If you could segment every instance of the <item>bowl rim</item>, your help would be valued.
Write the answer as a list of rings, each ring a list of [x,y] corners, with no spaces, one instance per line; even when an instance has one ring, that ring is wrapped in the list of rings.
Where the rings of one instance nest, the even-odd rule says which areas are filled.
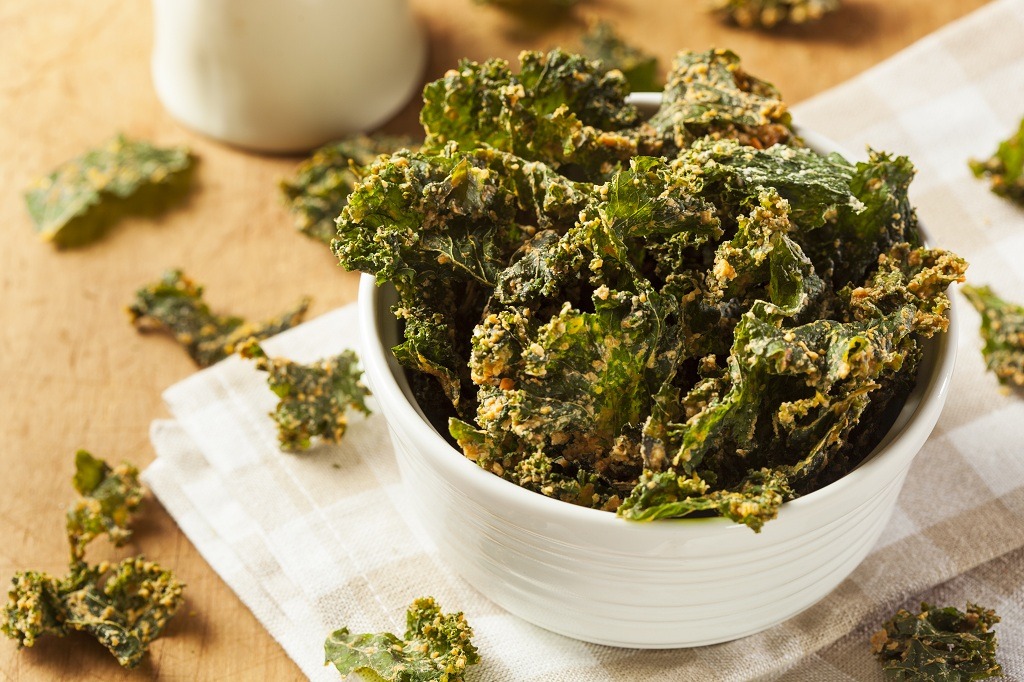
[[[401,432],[429,457],[434,466],[442,469],[447,480],[474,487],[507,517],[516,518],[515,511],[559,520],[564,523],[583,523],[595,529],[620,529],[627,523],[631,533],[691,532],[696,534],[751,533],[747,527],[724,517],[659,519],[655,522],[630,522],[613,512],[575,505],[525,489],[484,469],[467,458],[434,429],[412,397],[402,369],[384,339],[383,325],[397,323],[381,300],[385,293],[372,274],[361,273],[357,303],[359,315],[361,357],[367,380],[379,406],[393,433]],[[880,442],[857,467],[830,484],[782,504],[777,519],[765,524],[764,531],[777,526],[781,520],[843,497],[847,490],[864,480],[878,476],[893,478],[898,472],[884,475],[901,443],[919,441],[923,444],[937,421],[950,387],[956,355],[960,320],[959,303],[950,295],[949,326],[946,332],[926,341],[929,345],[916,385],[893,424]],[[798,134],[818,153],[837,152],[850,159],[848,152],[826,137],[794,126]],[[635,103],[648,106],[658,104],[661,93],[638,93]],[[921,447],[916,447],[907,459],[906,468]],[[927,232],[922,225],[923,242],[930,243]]]

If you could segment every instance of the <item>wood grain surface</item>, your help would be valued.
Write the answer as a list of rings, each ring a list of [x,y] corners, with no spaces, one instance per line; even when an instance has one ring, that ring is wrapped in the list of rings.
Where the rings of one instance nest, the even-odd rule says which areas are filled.
[[[314,297],[311,317],[355,299],[356,275],[342,271],[326,248],[296,234],[276,190],[276,181],[294,168],[298,158],[254,155],[226,147],[182,128],[160,107],[150,83],[151,6],[143,0],[4,0],[0,7],[0,584],[21,569],[65,572],[64,510],[72,497],[73,452],[83,447],[102,457],[145,467],[154,457],[147,434],[151,420],[167,416],[160,398],[162,390],[196,370],[187,355],[168,338],[137,335],[123,312],[138,287],[179,266],[205,286],[212,308],[258,319],[275,314],[307,294]],[[984,4],[985,0],[847,0],[842,11],[815,25],[766,34],[721,25],[702,10],[700,0],[584,0],[567,22],[551,27],[526,27],[500,11],[465,0],[411,0],[430,34],[431,54],[426,78],[436,78],[462,58],[514,57],[522,48],[573,47],[589,17],[606,17],[627,38],[668,61],[678,49],[716,46],[736,49],[751,72],[776,83],[793,104],[857,74],[932,31]],[[209,567],[156,501],[148,498],[131,543],[119,551],[98,540],[89,551],[94,560],[141,553],[173,569],[188,584],[186,604],[138,670],[124,672],[102,647],[86,636],[41,639],[34,648],[17,651],[14,641],[0,640],[0,680],[184,680],[299,679],[301,673],[245,607]],[[186,206],[157,219],[125,219],[102,241],[87,248],[59,253],[35,237],[21,196],[27,185],[59,164],[119,132],[165,144],[187,143],[200,159],[196,189]],[[413,102],[386,127],[393,131],[415,131],[417,106]]]

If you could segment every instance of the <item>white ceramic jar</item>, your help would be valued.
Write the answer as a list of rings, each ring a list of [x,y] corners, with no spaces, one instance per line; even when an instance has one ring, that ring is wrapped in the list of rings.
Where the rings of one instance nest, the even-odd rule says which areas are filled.
[[[425,61],[426,41],[405,0],[153,0],[154,28],[152,71],[156,94],[171,114],[186,126],[224,142],[259,151],[277,152],[304,151],[335,138],[373,128],[395,113],[418,88]]]

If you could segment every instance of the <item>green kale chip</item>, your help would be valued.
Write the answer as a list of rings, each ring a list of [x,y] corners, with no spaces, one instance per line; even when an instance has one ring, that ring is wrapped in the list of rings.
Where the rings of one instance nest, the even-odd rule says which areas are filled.
[[[664,518],[701,510],[695,505],[706,492],[697,480],[711,478],[721,490],[755,498],[763,512],[751,516],[752,507],[719,509],[722,514],[758,530],[762,520],[774,517],[775,495],[763,500],[766,489],[787,500],[827,483],[830,467],[848,468],[854,430],[871,405],[903,400],[910,387],[897,379],[904,371],[913,375],[921,353],[920,340],[947,330],[949,301],[943,290],[951,283],[962,280],[967,263],[951,253],[898,245],[880,258],[878,267],[864,287],[843,289],[838,298],[847,321],[821,319],[797,326],[784,326],[794,308],[757,300],[733,330],[734,342],[723,374],[711,373],[678,402],[668,401],[645,422],[643,445],[645,474],[619,511],[623,516],[637,520]],[[712,493],[711,503],[722,501]]]
[[[268,373],[268,383],[271,389],[280,399],[276,409],[271,415],[278,424],[279,441],[283,450],[296,451],[308,449],[315,437],[330,443],[339,443],[347,428],[346,411],[353,410],[369,414],[364,398],[370,393],[361,380],[362,372],[358,367],[358,356],[353,350],[347,350],[338,355],[310,364],[300,364],[281,358],[269,358],[257,341],[251,340],[240,348],[240,355],[255,360],[257,368]]]
[[[12,580],[2,631],[9,637],[18,641],[19,646],[32,647],[37,638],[44,635],[63,636],[73,631],[83,631],[92,635],[111,652],[123,667],[132,668],[138,665],[151,642],[158,637],[183,601],[183,585],[168,571],[140,556],[127,559],[112,566],[105,562],[92,567],[82,562],[73,563],[69,575],[60,580],[36,571],[19,572]]]
[[[783,23],[800,24],[816,20],[840,8],[840,0],[708,0],[711,10],[723,17],[744,28],[756,27],[769,29]]]
[[[705,139],[696,143],[679,155],[675,162],[691,190],[712,200],[723,219],[736,222],[744,209],[760,200],[761,188],[772,187],[788,203],[791,220],[795,226],[793,237],[814,264],[819,276],[830,281],[835,288],[859,282],[882,254],[895,244],[907,242],[917,246],[920,242],[917,217],[908,197],[908,189],[916,171],[908,159],[870,150],[867,161],[851,164],[837,154],[822,156],[810,150],[778,145],[762,150],[729,140],[712,141]]]
[[[638,520],[721,514],[758,531],[783,502],[826,485],[848,472],[874,449],[912,389],[926,340],[948,328],[948,284],[962,280],[967,263],[946,251],[923,248],[908,188],[915,172],[908,159],[872,151],[860,164],[807,149],[793,136],[786,107],[774,87],[742,71],[737,56],[723,50],[679,55],[656,115],[644,122],[624,103],[621,84],[594,99],[581,96],[608,76],[599,65],[556,51],[523,54],[521,74],[513,75],[505,62],[467,63],[426,88],[423,115],[428,142],[419,153],[402,152],[373,165],[343,211],[333,249],[343,264],[395,285],[403,340],[394,350],[432,424],[449,435],[476,464],[531,491]],[[568,112],[587,141],[612,132],[607,145],[581,146],[552,131],[557,111]]]
[[[636,135],[622,132],[640,121],[636,108],[625,103],[629,88],[623,74],[584,57],[555,49],[548,53],[526,51],[520,54],[520,74],[513,74],[506,60],[492,59],[482,64],[466,60],[424,89],[424,104],[420,116],[426,135],[424,150],[436,151],[453,141],[465,150],[484,146],[510,153],[529,161],[539,161],[570,174],[599,177],[636,154]]]
[[[65,590],[63,586],[64,582],[45,573],[34,571],[24,571],[16,574],[13,578],[4,612],[4,622],[0,626],[0,630],[9,638],[18,640],[19,647],[31,647],[39,637],[46,635],[63,636],[66,632],[63,625],[65,614],[63,599]]]
[[[1005,386],[1019,388],[1024,387],[1024,307],[1000,298],[987,286],[976,287],[965,285],[961,290],[981,316],[980,334],[984,342],[982,351],[988,370],[994,372],[1000,383]]]
[[[1024,205],[1024,119],[1022,119],[1018,131],[1006,140],[1001,142],[992,157],[984,161],[970,160],[970,167],[976,177],[989,177],[991,184],[991,190],[996,194]]]
[[[128,309],[130,320],[141,332],[161,331],[173,335],[200,367],[207,367],[235,353],[240,345],[251,338],[259,340],[275,335],[298,324],[304,316],[309,304],[309,299],[303,299],[297,306],[280,316],[259,324],[249,323],[240,317],[215,315],[202,300],[203,288],[197,285],[180,270],[170,270],[157,282],[139,290],[135,301]]]
[[[401,299],[394,312],[405,324],[405,342],[393,350],[402,364],[437,378],[451,402],[457,406],[469,380],[465,359],[468,355],[467,339],[459,339],[457,332],[474,315],[506,263],[538,229],[564,230],[572,224],[587,195],[574,183],[542,164],[530,162],[489,148],[462,153],[448,146],[436,155],[404,151],[374,165],[366,179],[352,195],[339,221],[338,239],[332,247],[345,267],[375,273],[378,282],[393,281]]]
[[[351,634],[347,628],[341,628],[330,635],[325,642],[326,662],[334,664],[342,675],[358,672],[368,672],[387,682],[462,682],[466,668],[479,662],[478,650],[471,642],[473,632],[462,613],[443,614],[433,598],[425,597],[416,600],[406,612],[407,629],[402,639],[390,633],[370,634]]]
[[[765,522],[775,518],[782,503],[795,496],[783,472],[764,469],[749,474],[741,484],[730,490],[711,490],[711,486],[696,473],[687,478],[673,471],[653,472],[648,470],[642,474],[634,492],[620,507],[620,516],[635,521],[648,521],[660,518],[679,518],[703,512],[713,512],[759,532]]]
[[[772,85],[753,76],[742,69],[737,55],[727,50],[710,50],[705,52],[681,52],[675,59],[667,80],[661,106],[641,132],[640,148],[642,153],[672,157],[698,139],[707,136],[717,139],[733,139],[744,145],[767,148],[775,144],[789,142],[793,137],[790,114],[777,89]]]
[[[662,86],[657,58],[625,42],[608,22],[599,21],[592,24],[586,34],[583,34],[581,54],[588,59],[601,61],[607,69],[618,69],[625,77],[632,91],[636,92],[661,90]]]
[[[687,191],[677,174],[664,161],[648,157],[633,157],[629,167],[618,172],[604,185],[589,188],[586,204],[575,215],[576,222],[555,242],[553,233],[541,233],[514,256],[513,262],[497,278],[497,297],[505,304],[534,301],[537,296],[551,296],[574,286],[583,277],[594,287],[605,285],[616,288],[630,284],[640,276],[637,267],[643,267],[641,256],[647,248],[657,253],[652,260],[667,273],[673,264],[662,259],[694,257],[698,249],[722,236],[721,224],[713,204]]]
[[[0,632],[17,641],[19,647],[31,647],[39,637],[46,635],[63,636],[75,630],[90,633],[113,654],[122,666],[132,668],[138,665],[151,642],[158,637],[183,602],[184,585],[170,572],[140,556],[112,565],[107,562],[92,566],[84,561],[84,547],[98,535],[106,533],[115,545],[121,544],[131,535],[126,523],[140,504],[143,492],[137,478],[137,470],[129,465],[114,467],[84,451],[76,453],[76,472],[72,482],[81,497],[67,513],[67,537],[72,551],[68,575],[60,579],[39,571],[23,571],[14,575],[0,626]]]
[[[638,444],[630,441],[627,426],[639,424],[651,392],[659,387],[659,378],[644,371],[660,349],[659,327],[664,325],[664,313],[653,301],[629,292],[601,290],[594,293],[594,313],[583,312],[566,302],[561,311],[548,320],[534,318],[529,309],[510,309],[488,316],[474,331],[474,350],[471,365],[479,387],[476,423],[497,446],[485,461],[477,457],[477,463],[514,478],[520,461],[536,451],[562,452],[562,458],[549,457],[557,468],[547,478],[557,475],[573,477],[578,467],[604,474],[623,467],[636,468]],[[527,479],[536,475],[536,462],[520,473]],[[509,439],[519,444],[515,451],[508,447]]]
[[[399,149],[414,147],[412,138],[383,136],[357,136],[332,143],[315,150],[312,156],[298,167],[294,178],[281,181],[280,188],[285,200],[296,217],[296,228],[304,234],[329,246],[336,235],[336,221],[347,202],[349,195],[365,174],[368,166],[381,155],[389,155]]]
[[[108,228],[123,216],[132,214],[151,215],[159,214],[184,197],[189,190],[194,159],[185,147],[161,148],[120,135],[100,147],[62,164],[49,175],[41,179],[25,195],[28,210],[39,236],[59,248],[80,247],[99,239]]]
[[[990,628],[1001,620],[993,611],[974,604],[968,604],[964,613],[954,607],[936,607],[922,602],[921,612],[916,614],[901,609],[871,637],[873,652],[883,665],[886,679],[910,682],[928,682],[936,680],[951,682],[965,682],[1001,676],[1002,669],[996,658],[997,638]]]
[[[143,489],[139,481],[137,468],[126,463],[114,468],[84,450],[76,452],[76,473],[73,480],[74,486],[81,496],[67,511],[67,532],[73,559],[79,560],[83,558],[86,545],[101,534],[106,534],[115,546],[120,546],[132,535],[127,523],[142,501]]]
[[[426,134],[425,151],[436,151],[452,141],[464,149],[488,146],[533,161],[540,161],[566,176],[596,182],[605,181],[634,155],[674,156],[700,138],[731,139],[760,148],[793,141],[789,111],[774,87],[741,70],[738,56],[725,50],[680,53],[674,63],[659,111],[648,121],[641,121],[636,108],[624,102],[630,88],[622,72],[595,61],[556,49],[548,53],[525,52],[520,55],[521,72],[514,75],[505,60],[493,59],[482,64],[466,61],[426,87],[420,119]]]

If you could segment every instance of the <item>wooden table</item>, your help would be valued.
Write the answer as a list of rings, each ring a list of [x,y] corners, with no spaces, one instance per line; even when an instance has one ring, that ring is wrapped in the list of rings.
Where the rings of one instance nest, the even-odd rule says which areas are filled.
[[[4,0],[0,12],[0,581],[29,568],[61,574],[66,570],[64,511],[72,496],[73,453],[81,447],[112,461],[126,460],[144,468],[154,457],[147,434],[151,420],[166,416],[161,391],[196,369],[183,351],[167,338],[141,336],[128,324],[124,310],[137,288],[178,266],[207,286],[207,300],[216,309],[259,319],[277,313],[307,293],[315,297],[311,317],[355,299],[356,275],[342,271],[326,248],[296,234],[276,190],[276,180],[292,171],[297,159],[253,155],[215,143],[177,125],[158,103],[150,84],[151,7],[141,0]],[[631,41],[643,42],[666,63],[678,49],[728,45],[739,53],[750,71],[776,83],[792,104],[844,81],[943,25],[985,4],[984,0],[846,0],[845,10],[815,26],[767,34],[721,26],[693,1],[585,0],[570,23],[544,30],[523,28],[502,12],[463,0],[412,0],[430,33],[432,50],[427,77],[436,78],[461,58],[514,57],[520,49],[574,45],[586,17],[605,16]],[[91,559],[118,558],[140,552],[173,569],[187,584],[187,603],[138,670],[125,673],[104,649],[85,635],[40,640],[34,648],[18,652],[13,641],[0,641],[0,680],[168,679],[300,679],[298,669],[196,551],[157,502],[151,499],[136,523],[134,541],[118,551],[99,539],[90,550]],[[117,226],[104,241],[82,250],[58,252],[35,238],[21,195],[32,180],[119,131],[165,144],[186,143],[201,158],[197,189],[187,206],[156,220],[130,219]],[[417,109],[414,102],[387,127],[413,132]]]

